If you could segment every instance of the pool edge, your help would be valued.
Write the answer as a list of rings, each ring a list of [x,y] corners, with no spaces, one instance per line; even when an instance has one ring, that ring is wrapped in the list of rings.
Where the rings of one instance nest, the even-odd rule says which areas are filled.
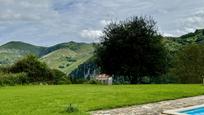
[[[199,105],[187,107],[177,109],[167,110],[166,110],[162,113],[170,115],[189,115],[184,113],[180,113],[178,112],[185,111],[186,111],[190,109],[194,109],[202,107],[204,107],[204,104],[200,105]]]

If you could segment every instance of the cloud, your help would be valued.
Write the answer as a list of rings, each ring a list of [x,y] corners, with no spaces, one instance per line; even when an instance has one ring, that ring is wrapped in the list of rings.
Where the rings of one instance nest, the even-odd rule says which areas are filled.
[[[107,26],[108,25],[113,21],[107,20],[101,20],[100,23],[102,26]]]
[[[81,33],[81,37],[90,39],[94,41],[98,41],[99,37],[103,35],[103,34],[101,30],[82,30]]]
[[[152,16],[158,23],[159,31],[167,35],[179,36],[188,32],[194,30],[198,28],[204,28],[204,7],[203,8],[204,0],[197,0],[196,2],[191,0],[174,0],[174,2],[165,0],[98,0],[0,0],[0,44],[13,40],[19,40],[40,45],[53,45],[57,43],[66,42],[68,41],[89,42],[97,41],[96,40],[102,33],[104,26],[108,25],[112,20],[115,21],[123,20],[129,17],[134,16]]]

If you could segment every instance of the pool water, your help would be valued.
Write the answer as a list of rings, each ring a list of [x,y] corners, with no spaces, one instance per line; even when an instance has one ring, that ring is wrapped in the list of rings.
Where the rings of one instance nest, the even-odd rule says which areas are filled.
[[[204,107],[198,107],[200,108],[191,109],[191,110],[182,111],[179,113],[182,113],[190,115],[204,115]]]

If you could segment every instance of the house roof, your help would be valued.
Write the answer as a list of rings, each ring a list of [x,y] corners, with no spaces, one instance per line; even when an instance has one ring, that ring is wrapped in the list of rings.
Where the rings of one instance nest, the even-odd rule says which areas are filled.
[[[106,74],[101,74],[97,76],[96,79],[99,80],[108,80],[110,76]]]

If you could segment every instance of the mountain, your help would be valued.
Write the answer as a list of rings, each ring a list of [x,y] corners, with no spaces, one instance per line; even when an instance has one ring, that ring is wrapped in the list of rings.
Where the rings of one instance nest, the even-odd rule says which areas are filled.
[[[42,51],[46,49],[46,47],[37,46],[30,44],[18,41],[11,41],[13,42],[9,42],[1,46],[0,45],[0,49],[12,49],[19,50],[23,50],[27,52],[32,53],[38,56],[40,55]]]
[[[84,43],[77,43],[72,41],[67,43],[63,43],[59,44],[49,47],[36,46],[31,44],[15,41],[13,41],[0,46],[0,65],[8,65],[12,64],[23,57],[28,54],[34,54],[39,57],[39,60],[48,64],[48,66],[54,69],[58,69],[68,74],[72,73],[76,75],[76,74],[82,70],[86,72],[82,73],[89,73],[90,70],[86,68],[90,65],[87,61],[88,60],[93,56],[94,48],[92,44]],[[174,53],[178,50],[184,46],[188,44],[195,43],[201,44],[204,43],[204,29],[199,29],[194,32],[183,35],[179,37],[164,37],[163,42],[165,46],[169,51],[173,58]]]
[[[68,74],[71,72],[81,64],[85,62],[87,60],[93,56],[93,54],[94,48],[92,44],[83,43],[69,42],[67,43],[57,44],[57,45],[50,47],[45,50],[44,50],[43,54],[48,54],[41,57],[41,61],[45,62],[47,63],[49,67],[53,68],[58,69]]]
[[[204,29],[198,29],[194,32],[188,33],[179,37],[168,37],[168,39],[183,45],[191,44],[192,43],[196,43],[201,44],[199,43],[204,43]]]
[[[183,46],[194,43],[197,44],[203,44],[204,42],[204,29],[198,29],[194,32],[188,33],[179,37],[165,37],[163,41],[163,42],[169,51],[173,52],[179,49]]]
[[[16,61],[24,56],[29,54],[33,54],[37,56],[40,56],[40,54],[44,49],[45,51],[46,47],[42,47],[33,45],[30,44],[17,41],[11,41],[13,42],[9,42],[1,46],[0,47],[0,65],[5,65],[14,63]]]
[[[66,73],[69,73],[87,60],[93,55],[94,48],[92,44],[84,43],[78,43],[71,41],[72,42],[58,44],[50,47],[46,47],[36,46],[31,44],[15,41],[13,41],[0,46],[0,65],[8,65],[12,64],[26,55],[31,54],[38,56],[40,61],[47,63],[47,64],[50,68],[57,69],[58,69]]]
[[[60,49],[67,48],[73,51],[75,51],[85,49],[86,51],[86,48],[91,48],[89,47],[90,45],[91,44],[83,43],[78,43],[71,41],[72,42],[58,44],[47,48],[42,52],[41,51],[41,55],[45,55],[56,50]]]

